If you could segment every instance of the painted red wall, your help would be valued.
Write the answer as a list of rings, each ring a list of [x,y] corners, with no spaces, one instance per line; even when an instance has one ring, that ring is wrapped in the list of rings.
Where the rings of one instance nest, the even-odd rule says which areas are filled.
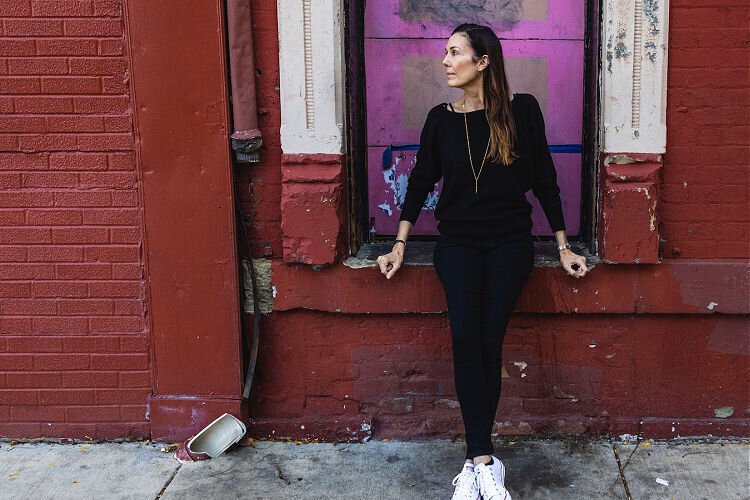
[[[0,437],[143,437],[155,432],[160,436],[186,437],[210,417],[206,412],[193,419],[189,402],[219,394],[214,408],[239,407],[236,347],[238,332],[227,326],[214,335],[229,360],[202,381],[180,379],[176,351],[161,348],[153,360],[144,288],[144,248],[168,255],[167,241],[144,239],[134,137],[132,118],[137,107],[126,78],[135,73],[135,88],[158,75],[159,67],[138,78],[124,53],[124,18],[119,0],[54,1],[0,0],[0,205]],[[654,265],[598,265],[584,282],[567,282],[558,269],[536,268],[510,327],[504,359],[505,376],[497,432],[638,433],[648,436],[705,435],[750,435],[747,294],[748,273],[747,155],[748,69],[744,2],[671,1],[667,153],[663,173],[662,217],[665,261]],[[454,436],[462,431],[453,393],[448,324],[432,268],[404,269],[398,281],[386,282],[372,269],[351,269],[339,263],[320,270],[284,262],[277,19],[275,2],[252,0],[259,117],[264,142],[260,164],[241,167],[236,179],[244,212],[252,219],[253,255],[273,259],[273,282],[279,291],[274,312],[263,317],[258,369],[247,415],[250,435],[303,438],[358,439],[368,435],[383,437]],[[176,298],[168,307],[158,336],[162,346],[177,345],[192,358],[206,351],[200,341],[169,328],[168,315],[180,312]],[[153,142],[169,114],[147,98],[141,139]],[[208,145],[221,156],[223,110],[208,123],[210,142],[192,141],[195,156]],[[195,103],[226,103],[225,90],[214,81],[198,87]],[[223,52],[216,43],[215,54],[201,52],[201,63],[223,76]],[[145,413],[155,391],[162,412],[156,431]],[[203,254],[213,259],[232,259],[226,246]],[[161,388],[149,373],[160,362],[165,371]],[[205,163],[210,172],[226,174],[220,161]],[[181,416],[177,423],[167,421],[172,410]],[[227,304],[222,317],[231,318],[233,305]],[[231,295],[220,277],[213,283]]]
[[[668,106],[668,141],[663,176],[661,237],[665,240],[661,265],[598,265],[584,281],[572,283],[557,269],[537,268],[519,304],[519,313],[510,324],[504,358],[504,393],[498,414],[498,432],[512,434],[539,432],[637,434],[659,438],[692,435],[750,435],[750,346],[748,342],[748,268],[747,131],[748,95],[747,61],[738,48],[747,47],[741,4],[728,0],[719,5],[693,0],[671,1]],[[279,209],[278,80],[276,33],[263,31],[257,38],[259,105],[267,110],[262,128],[266,144],[260,164],[249,171],[248,209],[254,206],[255,255],[274,258],[275,313],[264,317],[256,384],[250,399],[251,435],[316,439],[359,439],[367,435],[398,438],[458,435],[462,428],[453,390],[448,324],[438,283],[429,267],[402,270],[399,279],[387,283],[372,269],[351,269],[339,264],[316,270],[282,261],[277,221],[287,215]],[[256,0],[255,24],[262,29],[276,25],[275,11]],[[727,116],[709,111],[725,101]],[[723,22],[704,23],[709,17]]]
[[[748,209],[750,150],[750,108],[748,42],[747,20],[749,11],[747,2],[736,0],[709,2],[697,0],[682,0],[670,3],[667,133],[667,151],[663,173],[664,256],[678,258],[718,258],[737,259],[750,257],[750,213]]]
[[[131,99],[128,86],[128,65],[124,50],[124,24],[119,0],[73,1],[1,0],[0,9],[2,18],[0,48],[0,118],[0,436],[135,437],[149,435],[145,404],[151,391],[148,330],[145,322],[141,211],[135,165]]]

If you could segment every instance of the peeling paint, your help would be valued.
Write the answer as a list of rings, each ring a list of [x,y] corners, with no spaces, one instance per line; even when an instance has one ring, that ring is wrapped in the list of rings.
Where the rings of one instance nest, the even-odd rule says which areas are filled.
[[[649,28],[649,32],[652,36],[656,36],[660,34],[658,12],[659,8],[659,4],[658,0],[643,0],[643,13],[648,21]]]
[[[456,400],[444,399],[440,399],[435,402],[436,405],[446,406],[445,407],[457,409],[460,408],[460,403]]]
[[[408,185],[408,173],[397,173],[397,168],[401,162],[405,158],[404,154],[394,157],[394,162],[390,168],[383,171],[383,177],[384,181],[390,188],[390,190],[393,194],[393,204],[401,211],[404,202]],[[422,209],[425,210],[434,210],[437,204],[439,193],[437,190],[433,190],[427,197]],[[389,204],[387,210],[383,207],[388,203],[385,202],[378,207],[387,211],[390,217],[392,208]],[[411,168],[416,162],[416,157],[412,156],[409,161]],[[385,190],[386,195],[389,190]]]
[[[620,30],[616,36],[617,40],[618,40],[614,47],[614,55],[616,59],[626,59],[632,55],[632,53],[627,47],[624,42],[627,35],[626,30]]]
[[[656,219],[656,210],[657,200],[654,200],[653,204],[649,210],[650,215],[649,228],[651,232],[654,232],[656,229],[655,223]]]
[[[728,418],[732,416],[734,412],[734,408],[730,406],[731,407],[724,407],[716,408],[714,409],[714,413],[717,418]]]
[[[617,154],[615,155],[607,155],[604,161],[604,165],[607,166],[611,164],[631,164],[636,163],[635,159],[627,155],[621,154]]]
[[[392,216],[393,212],[391,206],[386,202],[381,203],[383,204],[378,205],[378,209],[379,208],[385,212],[389,217]]]
[[[719,305],[718,303],[711,301],[707,306],[707,307],[709,310],[713,310],[717,305]]]
[[[346,259],[343,263],[343,265],[352,269],[357,269],[366,268],[377,267],[377,263],[371,259],[359,258],[351,256]]]
[[[526,362],[521,361],[519,362],[513,362],[514,366],[518,367],[520,372],[520,377],[523,378],[527,376],[527,375],[524,371],[528,365],[527,364]]]

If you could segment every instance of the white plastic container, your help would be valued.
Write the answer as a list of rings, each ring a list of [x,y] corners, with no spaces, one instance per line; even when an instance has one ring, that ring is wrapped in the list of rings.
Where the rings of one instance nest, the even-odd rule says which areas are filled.
[[[244,423],[231,414],[225,413],[216,419],[202,430],[187,443],[188,450],[192,453],[204,453],[213,458],[217,457],[242,438],[246,432],[246,427]]]

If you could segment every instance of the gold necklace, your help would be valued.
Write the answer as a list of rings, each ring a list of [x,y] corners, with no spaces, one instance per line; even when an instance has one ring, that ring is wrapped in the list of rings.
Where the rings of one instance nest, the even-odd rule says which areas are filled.
[[[478,180],[482,172],[488,152],[490,142],[489,138],[487,145],[485,153],[478,174],[476,171],[473,162],[470,145],[468,129],[468,124],[466,116],[465,105],[465,96],[462,104],[462,108],[464,117],[467,142],[467,147],[469,156],[470,164],[475,180],[475,193],[478,193]]]

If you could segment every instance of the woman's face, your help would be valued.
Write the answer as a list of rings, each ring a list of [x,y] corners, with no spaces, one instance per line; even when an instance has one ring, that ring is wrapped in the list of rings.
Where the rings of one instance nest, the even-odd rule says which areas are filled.
[[[463,88],[468,85],[473,83],[482,77],[482,71],[487,65],[487,57],[483,56],[478,62],[473,62],[474,51],[470,46],[466,36],[460,33],[456,33],[450,37],[446,45],[445,52],[446,54],[442,62],[446,72],[448,80],[448,86],[456,88]]]

